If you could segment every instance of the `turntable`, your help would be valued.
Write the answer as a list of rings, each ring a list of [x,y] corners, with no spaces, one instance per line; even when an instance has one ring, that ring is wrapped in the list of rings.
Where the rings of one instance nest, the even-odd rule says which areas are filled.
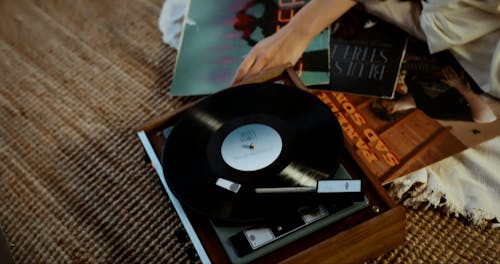
[[[202,262],[226,263],[311,262],[360,262],[372,259],[404,242],[404,208],[395,204],[377,180],[365,175],[346,151],[342,151],[343,139],[340,127],[330,109],[317,98],[306,91],[285,85],[264,83],[260,84],[248,84],[224,90],[201,100],[186,105],[179,109],[141,124],[138,129],[138,135],[159,178]]]

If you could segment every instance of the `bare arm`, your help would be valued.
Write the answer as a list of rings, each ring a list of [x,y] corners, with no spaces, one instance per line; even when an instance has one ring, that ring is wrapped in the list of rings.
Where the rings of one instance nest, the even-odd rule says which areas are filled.
[[[283,70],[288,65],[295,65],[312,39],[356,4],[354,0],[311,0],[293,17],[287,25],[272,35],[264,39],[255,45],[240,65],[233,80],[233,85],[243,82],[248,78],[268,69],[283,66]]]
[[[470,84],[467,82],[463,76],[459,76],[451,67],[447,67],[443,69],[444,78],[442,81],[451,87],[457,90],[465,99],[469,105],[471,111],[472,117],[475,122],[482,123],[487,123],[492,122],[496,120],[496,116],[491,109],[487,103],[483,101],[481,97],[477,94],[470,88]]]

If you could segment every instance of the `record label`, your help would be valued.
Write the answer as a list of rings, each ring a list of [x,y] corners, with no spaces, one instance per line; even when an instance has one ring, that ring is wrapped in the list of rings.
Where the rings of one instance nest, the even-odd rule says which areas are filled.
[[[254,171],[262,169],[273,163],[279,156],[282,150],[283,143],[281,137],[277,131],[270,126],[263,124],[253,123],[238,127],[229,133],[222,142],[221,149],[222,157],[225,163],[236,170],[245,171]]]

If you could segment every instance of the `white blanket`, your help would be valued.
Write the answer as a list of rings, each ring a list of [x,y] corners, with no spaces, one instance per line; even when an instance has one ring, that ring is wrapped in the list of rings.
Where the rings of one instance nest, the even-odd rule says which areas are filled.
[[[496,219],[500,223],[500,136],[445,159],[395,180],[390,187],[391,196],[403,202],[404,206],[417,207],[424,205],[438,207],[443,207],[450,213],[466,217],[475,224],[483,225],[488,220]]]

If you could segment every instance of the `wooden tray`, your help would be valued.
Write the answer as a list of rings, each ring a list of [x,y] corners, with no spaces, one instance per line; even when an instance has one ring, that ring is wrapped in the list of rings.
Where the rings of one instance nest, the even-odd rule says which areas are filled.
[[[255,263],[274,263],[278,262],[289,263],[317,263],[321,262],[336,263],[357,263],[367,261],[385,253],[403,243],[405,239],[405,214],[403,206],[397,204],[390,198],[378,179],[372,176],[365,175],[354,160],[348,153],[344,152],[341,163],[354,178],[362,178],[363,180],[365,194],[370,202],[369,206],[339,221],[289,244],[258,259]],[[196,241],[195,246],[202,261],[210,261],[214,263],[226,263],[230,262],[211,225],[208,218],[197,214],[177,204],[176,210],[180,216],[184,226],[188,228],[188,234],[192,240]],[[162,135],[163,129],[174,125],[183,112],[197,103],[197,101],[185,105],[177,110],[147,121],[138,126],[137,130],[143,144],[150,144],[150,152],[157,157],[161,157],[161,150],[165,140]],[[171,200],[176,200],[172,195],[167,192]]]

